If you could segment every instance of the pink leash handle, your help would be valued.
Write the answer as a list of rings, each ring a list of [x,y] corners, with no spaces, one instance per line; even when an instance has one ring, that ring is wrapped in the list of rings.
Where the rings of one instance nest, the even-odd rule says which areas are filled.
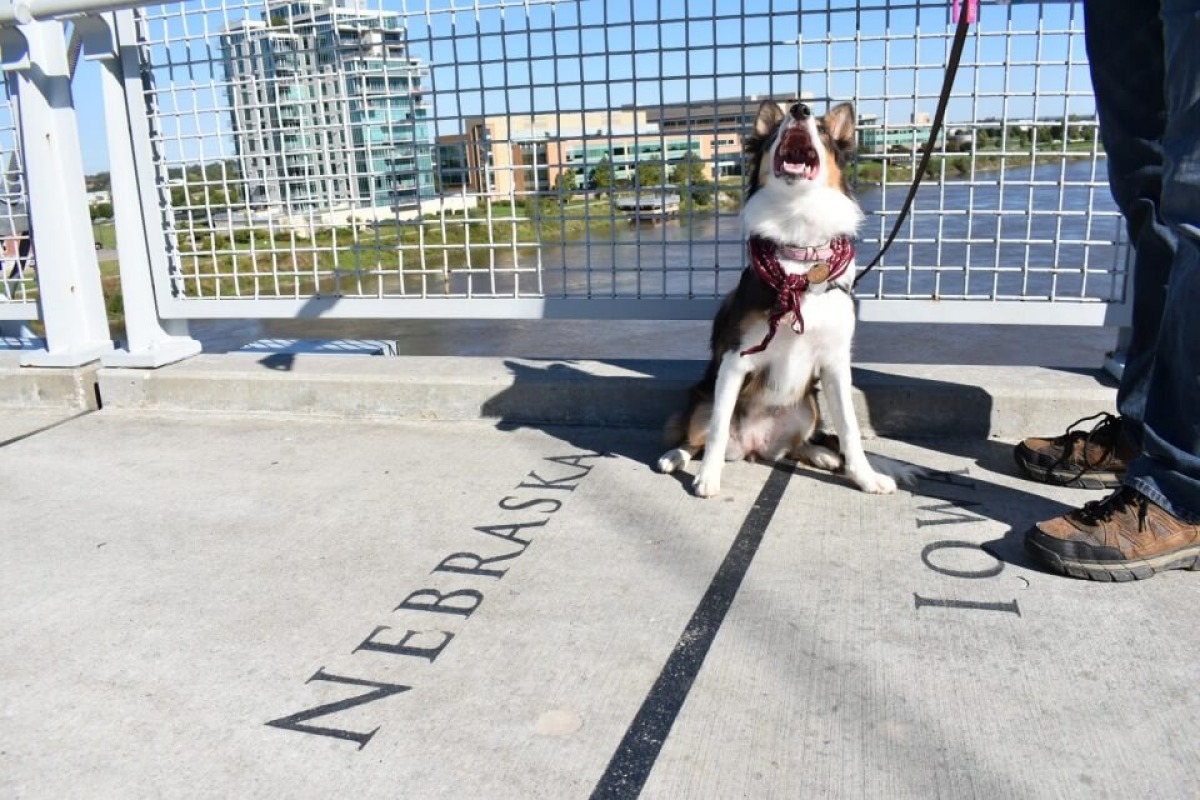
[[[965,9],[968,23],[975,23],[978,19],[978,0],[960,0],[952,0],[952,22],[957,23],[963,11],[965,4]]]

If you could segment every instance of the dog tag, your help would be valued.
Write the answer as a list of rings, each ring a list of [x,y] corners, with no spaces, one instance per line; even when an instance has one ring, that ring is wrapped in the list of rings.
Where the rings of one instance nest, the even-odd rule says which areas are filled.
[[[830,271],[830,265],[826,262],[819,262],[808,271],[807,276],[810,283],[816,284],[824,282],[829,277]]]

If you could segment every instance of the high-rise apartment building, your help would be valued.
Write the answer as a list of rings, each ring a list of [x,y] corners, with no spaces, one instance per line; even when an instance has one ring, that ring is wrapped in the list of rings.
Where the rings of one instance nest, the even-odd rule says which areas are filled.
[[[365,10],[333,0],[282,0],[268,4],[262,20],[243,20],[222,32],[221,42],[236,150],[251,207],[292,213],[349,207],[384,208],[409,206],[434,193],[431,134],[422,84],[428,69],[408,52],[406,32],[397,13]]]

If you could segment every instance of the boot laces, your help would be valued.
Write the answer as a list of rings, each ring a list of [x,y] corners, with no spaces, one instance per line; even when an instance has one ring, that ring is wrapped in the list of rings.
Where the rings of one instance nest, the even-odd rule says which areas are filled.
[[[1128,487],[1122,487],[1106,498],[1102,500],[1086,502],[1078,511],[1079,518],[1086,524],[1095,524],[1111,520],[1113,516],[1130,508],[1135,508],[1139,532],[1145,529],[1150,503],[1142,494]]]
[[[1076,420],[1069,426],[1063,436],[1064,444],[1061,453],[1053,468],[1069,465],[1077,442],[1082,441],[1082,451],[1081,466],[1072,478],[1063,483],[1069,483],[1100,467],[1102,463],[1092,463],[1089,458],[1089,450],[1093,444],[1099,444],[1108,449],[1116,450],[1120,432],[1121,418],[1105,411]],[[1076,429],[1081,425],[1094,420],[1100,420],[1088,430]]]

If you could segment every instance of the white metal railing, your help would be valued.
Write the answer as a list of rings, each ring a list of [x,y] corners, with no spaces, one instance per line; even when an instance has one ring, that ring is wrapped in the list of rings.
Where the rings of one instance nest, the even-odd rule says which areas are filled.
[[[68,36],[61,22],[11,23],[73,14],[69,29],[104,66],[106,127],[126,315],[143,321],[141,337],[129,331],[132,362],[153,364],[191,350],[180,322],[204,317],[706,317],[738,278],[745,250],[739,226],[741,138],[760,100],[805,98],[817,107],[852,99],[860,115],[856,188],[867,215],[859,256],[874,254],[905,193],[936,99],[952,31],[945,0],[832,0],[803,4],[750,0],[649,4],[626,0],[294,0],[201,0],[106,14],[96,0],[30,0],[21,8],[0,6],[7,69],[16,77],[26,73],[14,35]],[[860,288],[864,318],[1098,324],[1124,319],[1127,277],[1120,219],[1109,197],[1082,41],[1082,10],[1076,3],[986,6],[971,35],[935,159],[910,219],[880,267]],[[0,297],[0,317],[36,296],[27,284],[20,299]],[[630,215],[672,212],[666,224],[630,224]],[[21,97],[44,88],[21,82]]]
[[[28,221],[26,183],[17,127],[16,106],[10,94],[10,83],[6,81],[3,94],[4,102],[0,104],[0,162],[0,228],[0,319],[35,319],[37,292]]]

